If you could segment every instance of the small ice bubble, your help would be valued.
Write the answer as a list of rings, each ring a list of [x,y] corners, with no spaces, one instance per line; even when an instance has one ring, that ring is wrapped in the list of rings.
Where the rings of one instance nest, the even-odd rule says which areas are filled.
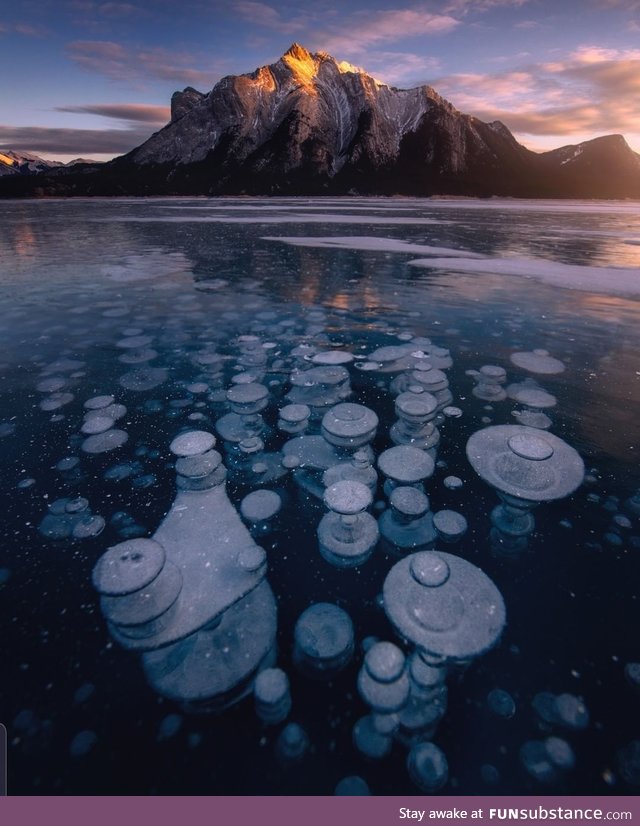
[[[448,779],[448,765],[445,755],[439,747],[429,741],[416,744],[412,747],[407,758],[407,766],[410,778],[421,790],[427,793],[432,793],[437,791],[445,785]]]
[[[487,695],[487,703],[492,712],[498,716],[506,719],[510,719],[515,715],[516,709],[515,703],[511,695],[507,692],[501,689],[494,689]]]
[[[157,740],[159,742],[173,738],[180,730],[183,724],[183,716],[176,714],[168,714],[161,722],[158,729]]]
[[[289,762],[296,762],[303,758],[309,747],[309,739],[304,729],[296,723],[293,722],[286,725],[278,737],[276,744],[276,754],[282,760]]]
[[[443,486],[449,490],[457,490],[463,487],[464,483],[463,480],[456,476],[451,475],[446,477],[443,481]]]
[[[337,784],[334,791],[334,795],[339,796],[370,796],[371,792],[368,785],[364,779],[357,775],[353,775],[342,778]]]
[[[392,744],[392,738],[388,735],[382,734],[375,728],[372,715],[367,715],[356,722],[353,728],[353,741],[356,748],[366,757],[373,759],[380,759],[386,756],[390,752]]]
[[[124,431],[116,429],[110,429],[104,433],[93,435],[84,440],[80,448],[85,452],[91,454],[97,454],[110,451],[118,448],[124,445],[128,439],[128,434]]]
[[[95,746],[98,740],[97,736],[94,731],[84,730],[75,735],[70,745],[69,750],[71,757],[78,758],[87,756]]]
[[[620,775],[623,780],[630,785],[635,786],[640,786],[640,740],[634,740],[618,751],[616,757]]]
[[[90,435],[99,434],[105,432],[114,426],[114,419],[109,416],[94,415],[85,420],[81,427],[81,432],[85,435]]]
[[[558,722],[565,727],[576,730],[581,730],[586,728],[589,724],[589,713],[583,701],[579,698],[568,693],[563,693],[555,698],[554,706]]]
[[[64,472],[72,470],[78,466],[80,462],[80,458],[73,456],[62,458],[55,466],[57,470]]]
[[[556,778],[556,770],[547,751],[545,744],[539,741],[526,741],[520,749],[520,758],[523,766],[530,776],[541,782],[549,782]]]
[[[550,736],[544,742],[545,749],[549,758],[554,765],[558,768],[566,770],[573,768],[575,764],[575,756],[571,747],[567,741],[556,736]]]
[[[99,396],[93,397],[84,402],[83,407],[87,410],[100,410],[106,408],[115,401],[114,397],[111,395],[103,395]]]
[[[88,515],[76,523],[73,528],[72,534],[73,538],[78,539],[92,538],[98,536],[103,530],[105,526],[105,522],[104,518],[98,515]]]
[[[87,702],[93,695],[96,689],[94,684],[87,682],[81,685],[76,691],[73,698],[74,704],[81,705]]]
[[[625,665],[624,672],[626,678],[629,684],[636,690],[640,690],[640,662],[630,662]]]

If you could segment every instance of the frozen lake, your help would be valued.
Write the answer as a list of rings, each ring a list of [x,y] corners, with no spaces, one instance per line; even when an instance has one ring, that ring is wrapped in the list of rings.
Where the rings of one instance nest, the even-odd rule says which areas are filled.
[[[0,201],[1,481],[5,506],[0,547],[0,631],[3,643],[0,718],[9,731],[8,789],[11,794],[331,794],[345,777],[347,794],[366,785],[372,794],[636,794],[640,783],[640,465],[640,203],[377,199],[197,199]],[[136,586],[113,574],[104,551],[126,541]],[[413,551],[434,553],[409,566]]]

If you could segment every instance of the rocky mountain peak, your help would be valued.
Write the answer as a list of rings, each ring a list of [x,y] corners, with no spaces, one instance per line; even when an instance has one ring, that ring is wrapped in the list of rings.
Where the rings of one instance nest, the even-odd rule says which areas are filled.
[[[602,197],[640,197],[640,159],[619,135],[602,137],[573,147],[537,154],[520,145],[503,122],[488,123],[460,112],[428,85],[401,90],[376,80],[364,70],[321,51],[315,53],[294,42],[278,61],[249,73],[224,77],[206,94],[189,87],[171,97],[171,121],[136,149],[98,170],[80,165],[78,172],[56,169],[51,191],[78,194],[88,191],[98,194],[285,194],[296,195],[353,193],[425,195],[436,194]],[[1,166],[11,174],[16,168],[5,161]]]

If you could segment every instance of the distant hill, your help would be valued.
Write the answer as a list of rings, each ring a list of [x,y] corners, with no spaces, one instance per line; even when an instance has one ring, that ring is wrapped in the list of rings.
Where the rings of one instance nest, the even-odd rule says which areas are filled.
[[[31,174],[0,181],[0,194],[9,195],[271,195],[351,194],[428,196],[437,195],[609,198],[640,198],[640,158],[618,134],[538,154],[519,144],[506,126],[498,121],[487,123],[460,112],[428,85],[405,90],[383,84],[361,69],[336,60],[325,52],[311,53],[296,43],[275,63],[248,74],[225,77],[206,94],[189,87],[172,95],[170,122],[133,151],[101,166],[84,162],[74,167],[50,165]]]

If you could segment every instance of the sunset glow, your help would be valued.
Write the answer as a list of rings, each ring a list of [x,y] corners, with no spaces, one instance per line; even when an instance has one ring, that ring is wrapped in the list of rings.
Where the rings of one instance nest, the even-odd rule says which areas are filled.
[[[129,151],[168,121],[171,93],[189,85],[207,93],[224,75],[248,72],[277,61],[294,39],[312,51],[326,51],[348,66],[360,66],[382,83],[405,88],[427,83],[460,110],[486,121],[502,120],[522,143],[535,150],[544,150],[614,133],[623,135],[634,150],[640,151],[640,50],[636,46],[640,29],[640,6],[632,0],[573,0],[560,4],[546,0],[450,0],[446,2],[389,3],[383,2],[282,3],[245,0],[234,4],[185,0],[178,13],[170,2],[113,3],[96,0],[66,0],[53,6],[42,0],[32,0],[26,21],[26,6],[16,4],[0,25],[2,73],[13,80],[3,88],[3,113],[0,125],[0,149],[22,151],[64,161],[80,156],[104,159]],[[300,65],[298,71],[302,83],[311,67]]]

